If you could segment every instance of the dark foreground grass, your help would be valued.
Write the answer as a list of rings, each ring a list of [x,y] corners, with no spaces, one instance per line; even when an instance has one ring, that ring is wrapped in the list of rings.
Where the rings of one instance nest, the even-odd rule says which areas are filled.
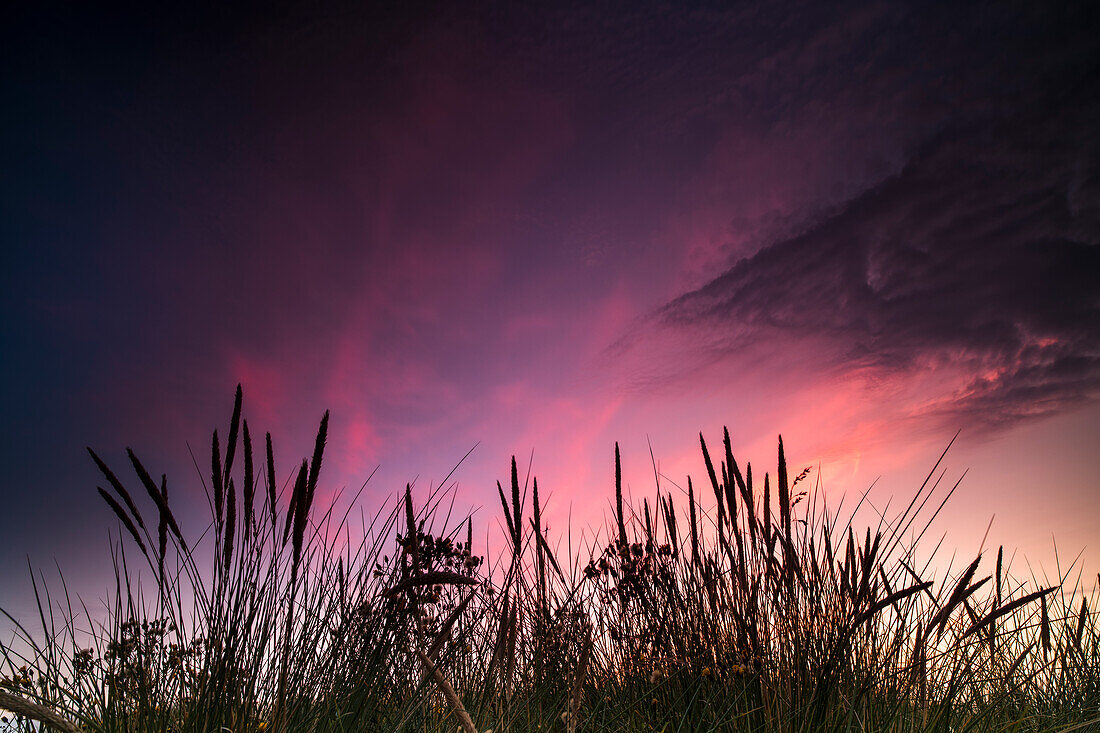
[[[349,512],[313,511],[328,425],[322,418],[313,456],[292,468],[276,464],[269,434],[258,449],[241,412],[239,388],[224,449],[215,431],[211,449],[211,524],[197,539],[185,535],[170,509],[166,478],[157,481],[131,452],[127,483],[93,452],[104,481],[100,493],[122,527],[124,540],[114,545],[115,587],[103,616],[37,583],[41,628],[34,632],[17,624],[15,642],[1,646],[5,675],[0,698],[16,730],[34,730],[39,719],[60,730],[169,732],[532,731],[1100,731],[1100,643],[1094,598],[1083,598],[1067,575],[1042,584],[1013,578],[1000,549],[934,579],[929,556],[919,563],[915,544],[950,492],[927,480],[904,510],[860,530],[826,506],[803,472],[790,478],[780,440],[777,472],[755,477],[735,461],[727,432],[720,448],[701,443],[705,479],[674,496],[659,489],[638,507],[624,503],[616,447],[614,520],[563,554],[545,533],[537,482],[521,486],[513,459],[509,489],[498,485],[506,537],[502,550],[486,563],[473,544],[471,521],[452,518],[444,492],[414,498],[410,490],[352,532]],[[700,492],[716,507],[702,512]]]

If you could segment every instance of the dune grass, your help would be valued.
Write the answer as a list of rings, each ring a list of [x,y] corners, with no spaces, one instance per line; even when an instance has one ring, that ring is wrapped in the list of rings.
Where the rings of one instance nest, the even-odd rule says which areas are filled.
[[[211,522],[197,538],[188,538],[171,510],[166,477],[157,482],[133,452],[127,454],[132,492],[100,456],[89,451],[104,480],[99,491],[124,533],[112,547],[116,579],[104,613],[93,615],[63,589],[58,598],[36,580],[40,628],[30,631],[9,615],[18,643],[3,643],[1,699],[16,730],[34,730],[41,719],[54,729],[103,733],[144,732],[556,731],[1100,731],[1100,639],[1093,597],[1083,598],[1068,573],[1048,583],[1014,578],[1000,548],[935,578],[930,555],[920,559],[916,544],[951,492],[930,477],[903,510],[871,527],[853,527],[853,511],[830,510],[804,471],[791,478],[780,439],[776,472],[760,478],[736,462],[727,431],[718,449],[700,439],[705,479],[673,495],[660,489],[636,507],[624,502],[618,448],[615,452],[615,517],[566,552],[545,530],[537,480],[521,486],[514,459],[508,488],[497,484],[506,536],[493,555],[474,545],[471,519],[451,516],[453,496],[439,490],[415,498],[411,488],[353,530],[352,511],[313,508],[327,436],[327,413],[321,421],[313,455],[290,469],[276,464],[270,434],[258,451],[242,412],[239,386],[223,451],[217,431],[211,440]]]

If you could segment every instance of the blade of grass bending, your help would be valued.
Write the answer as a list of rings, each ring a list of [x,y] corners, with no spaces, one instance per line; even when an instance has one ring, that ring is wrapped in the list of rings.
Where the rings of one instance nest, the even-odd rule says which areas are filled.
[[[964,471],[960,477],[948,492],[937,508],[929,518],[922,530],[912,542],[915,546],[920,541],[948,501],[951,498],[966,476],[969,471]]]
[[[902,519],[907,516],[909,512],[920,497],[929,482],[932,478],[956,440],[961,433],[961,429],[959,429],[948,443],[944,450],[932,467],[908,506],[906,511],[901,514]]]
[[[897,519],[896,523],[898,528],[893,537],[893,541],[883,554],[889,557],[903,540],[912,523],[923,508],[929,497],[926,497],[912,517],[908,517],[946,456],[946,455],[961,432],[959,429],[955,434],[933,466],[906,508]],[[938,478],[935,485],[939,484]]]

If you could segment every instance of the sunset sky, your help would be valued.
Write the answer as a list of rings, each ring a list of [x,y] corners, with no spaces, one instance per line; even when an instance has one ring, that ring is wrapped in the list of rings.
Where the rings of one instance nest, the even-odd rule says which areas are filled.
[[[655,492],[650,445],[667,490],[705,479],[697,433],[717,444],[727,424],[738,460],[773,473],[780,432],[793,470],[812,465],[831,503],[866,490],[877,508],[903,506],[957,431],[960,436],[944,461],[946,485],[969,471],[934,528],[971,558],[995,514],[986,544],[1020,548],[1014,570],[1054,573],[1053,533],[1063,567],[1081,551],[1087,586],[1100,568],[1100,21],[1089,3],[619,3],[577,6],[475,3],[399,3],[400,12],[369,12],[356,3],[266,12],[167,10],[152,2],[125,12],[24,3],[2,21],[2,240],[0,605],[24,613],[31,597],[27,561],[95,598],[109,583],[107,533],[118,525],[94,490],[101,480],[83,448],[91,446],[127,477],[124,448],[131,445],[155,474],[167,473],[175,507],[194,531],[209,510],[187,445],[207,467],[211,429],[225,433],[238,381],[253,434],[270,431],[285,471],[310,452],[320,414],[332,414],[321,501],[365,481],[368,509],[412,482],[423,496],[476,444],[456,474],[459,507],[476,509],[480,534],[497,531],[496,479],[505,479],[513,453],[550,496],[550,533],[601,522],[613,495],[613,442],[622,444],[625,482],[635,497]]]

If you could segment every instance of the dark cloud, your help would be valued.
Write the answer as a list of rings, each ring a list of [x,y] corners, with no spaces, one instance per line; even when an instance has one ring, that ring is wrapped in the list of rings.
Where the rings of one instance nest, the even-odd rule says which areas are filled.
[[[669,303],[655,318],[665,329],[705,331],[709,353],[734,354],[755,342],[824,339],[826,346],[813,354],[819,366],[915,377],[927,369],[969,374],[911,411],[971,427],[997,428],[1092,401],[1100,392],[1100,101],[1094,87],[1078,82],[1096,60],[1093,55],[1076,58],[1055,87],[1045,86],[1050,69],[1037,69],[1025,94],[992,114],[981,102],[959,115],[959,121],[924,142],[901,172],[849,202],[801,235],[770,244],[702,287]]]

